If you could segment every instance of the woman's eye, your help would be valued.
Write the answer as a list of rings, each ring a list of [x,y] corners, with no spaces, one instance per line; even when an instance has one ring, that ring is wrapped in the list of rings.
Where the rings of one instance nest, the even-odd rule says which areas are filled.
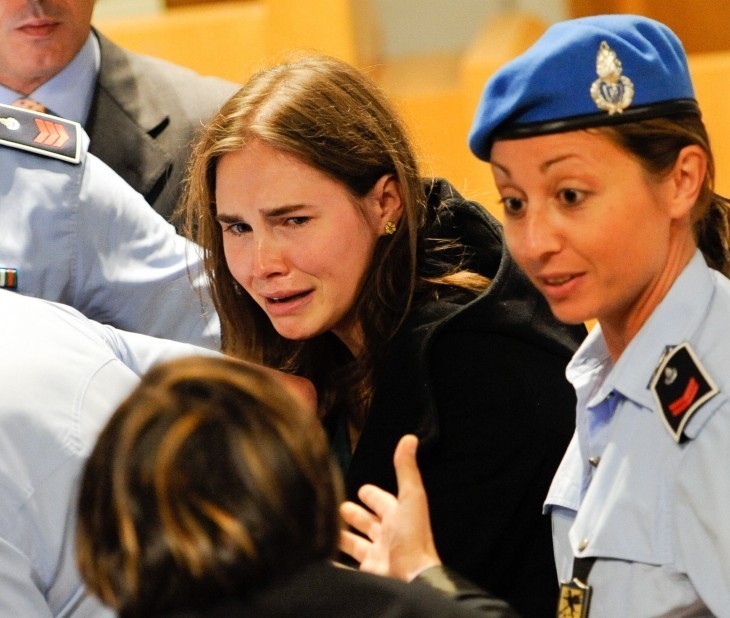
[[[249,225],[244,223],[233,223],[226,227],[225,231],[237,236],[242,235],[250,231],[251,229]]]
[[[559,192],[558,197],[561,203],[571,206],[576,205],[582,203],[586,196],[585,192],[576,189],[568,188],[567,189],[563,189]]]
[[[521,198],[513,197],[503,197],[501,200],[506,215],[512,215],[519,214],[524,207],[524,202]]]
[[[303,225],[310,221],[310,217],[304,216],[298,216],[296,217],[289,217],[286,221],[287,224],[295,227]]]

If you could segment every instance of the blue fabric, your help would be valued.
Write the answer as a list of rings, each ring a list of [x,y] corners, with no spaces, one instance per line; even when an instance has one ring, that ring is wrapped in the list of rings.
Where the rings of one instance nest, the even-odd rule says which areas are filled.
[[[574,557],[597,557],[587,582],[593,587],[591,617],[625,616],[702,615],[730,616],[730,527],[726,524],[730,505],[730,399],[730,359],[728,315],[730,308],[730,280],[709,269],[698,251],[655,311],[614,364],[609,354],[599,325],[594,328],[569,365],[566,373],[578,394],[576,434],[556,474],[545,505],[552,513],[556,560],[561,580],[570,580]],[[685,426],[686,441],[678,444],[663,422],[658,404],[648,386],[666,348],[689,342],[708,375],[719,386],[719,393],[700,407]],[[597,466],[589,464],[589,458],[601,458]]]
[[[88,320],[72,308],[0,289],[0,369],[2,392],[0,407],[0,616],[87,618],[105,618],[113,615],[94,598],[86,594],[74,561],[74,539],[76,519],[76,491],[83,466],[98,434],[116,407],[138,383],[138,376],[160,361],[193,354],[214,354],[193,346],[117,330]]]
[[[498,70],[487,83],[478,106],[469,137],[469,147],[478,158],[488,161],[495,134],[514,127],[534,127],[536,133],[555,132],[545,124],[567,120],[589,123],[593,126],[632,119],[631,111],[670,101],[695,100],[683,45],[670,29],[655,20],[633,15],[602,15],[566,21],[554,25],[527,51]],[[600,108],[591,94],[591,86],[599,77],[597,70],[597,55],[605,41],[620,63],[620,76],[629,79],[634,93],[630,102],[622,111],[610,112]],[[610,96],[610,90],[624,87],[611,84],[610,78],[602,87],[604,95]],[[561,126],[558,130],[567,130],[571,127]]]
[[[92,319],[126,330],[181,341],[215,349],[219,347],[220,323],[208,293],[208,279],[203,270],[202,253],[198,246],[176,234],[174,228],[148,206],[145,200],[106,165],[87,151],[88,137],[81,131],[80,164],[74,164],[0,144],[0,256],[0,267],[17,269],[17,293],[71,305]]]

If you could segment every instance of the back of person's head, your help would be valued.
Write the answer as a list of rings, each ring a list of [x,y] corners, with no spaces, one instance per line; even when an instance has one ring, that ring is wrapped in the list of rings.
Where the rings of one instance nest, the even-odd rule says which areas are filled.
[[[341,483],[317,417],[304,409],[270,374],[228,358],[193,357],[162,364],[150,371],[108,422],[87,462],[80,493],[77,545],[79,569],[90,590],[122,616],[148,616],[174,610],[206,607],[228,595],[243,595],[316,560],[331,558],[336,552],[339,530],[337,510],[341,495]]]
[[[385,174],[392,174],[399,184],[404,212],[393,235],[381,238],[377,243],[370,269],[357,300],[359,314],[365,330],[371,329],[381,340],[389,338],[410,302],[416,283],[416,258],[417,236],[425,218],[425,198],[414,150],[401,120],[379,88],[361,71],[338,59],[324,56],[308,56],[267,68],[255,74],[224,106],[202,135],[192,158],[183,210],[188,231],[204,249],[207,270],[212,282],[212,295],[221,318],[224,345],[230,354],[281,366],[275,350],[280,343],[264,314],[236,283],[226,264],[220,227],[216,219],[215,183],[217,162],[227,153],[243,149],[250,141],[259,140],[294,157],[341,183],[358,203]]]

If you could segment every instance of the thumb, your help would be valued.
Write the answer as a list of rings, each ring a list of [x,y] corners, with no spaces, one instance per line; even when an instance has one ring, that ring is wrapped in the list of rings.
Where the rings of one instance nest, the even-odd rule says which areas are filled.
[[[414,435],[409,434],[402,437],[397,445],[394,456],[394,463],[397,480],[398,490],[398,496],[400,497],[411,492],[421,493],[425,492],[423,485],[421,475],[417,463],[416,455],[418,444],[418,438]]]

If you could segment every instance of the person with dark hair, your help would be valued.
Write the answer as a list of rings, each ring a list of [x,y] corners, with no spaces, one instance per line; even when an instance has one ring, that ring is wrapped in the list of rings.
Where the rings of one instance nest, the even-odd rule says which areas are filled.
[[[714,192],[714,161],[680,40],[662,23],[634,15],[593,16],[555,24],[525,53],[498,71],[487,83],[469,136],[473,154],[490,163],[504,205],[506,243],[518,263],[541,291],[558,319],[572,324],[595,318],[597,323],[568,366],[567,373],[578,399],[576,433],[553,480],[544,508],[552,515],[556,563],[561,582],[559,616],[727,616],[730,605],[730,530],[725,519],[730,503],[730,482],[725,471],[730,463],[730,326],[729,202]],[[440,563],[435,548],[429,544],[425,502],[415,503],[420,486],[416,478],[399,500],[371,486],[361,493],[372,514],[353,503],[342,508],[345,518],[368,537],[348,538],[344,545],[369,568],[398,576]],[[408,467],[416,463],[412,437],[400,445],[395,459]],[[412,521],[421,521],[421,534],[411,534]]]
[[[347,497],[356,499],[357,488],[368,481],[394,490],[396,481],[390,458],[400,436],[415,431],[422,440],[421,465],[430,497],[436,544],[457,571],[507,599],[526,615],[544,615],[557,598],[548,519],[540,512],[550,481],[574,428],[574,396],[564,377],[564,368],[585,332],[583,327],[565,327],[553,318],[546,303],[517,267],[503,245],[501,226],[479,205],[464,199],[444,180],[422,179],[405,127],[383,95],[362,72],[337,59],[314,56],[267,68],[253,76],[210,123],[195,150],[186,199],[187,224],[203,251],[226,353],[310,378],[317,388],[321,415],[345,476]]]
[[[146,374],[104,427],[85,467],[80,490],[76,560],[89,589],[123,618],[203,616],[403,616],[466,617],[483,615],[464,608],[431,590],[334,566],[331,561],[336,552],[340,527],[338,508],[342,493],[341,476],[315,412],[268,371],[229,358],[190,357],[160,364]],[[496,618],[513,615],[505,603],[487,599],[481,608]]]

